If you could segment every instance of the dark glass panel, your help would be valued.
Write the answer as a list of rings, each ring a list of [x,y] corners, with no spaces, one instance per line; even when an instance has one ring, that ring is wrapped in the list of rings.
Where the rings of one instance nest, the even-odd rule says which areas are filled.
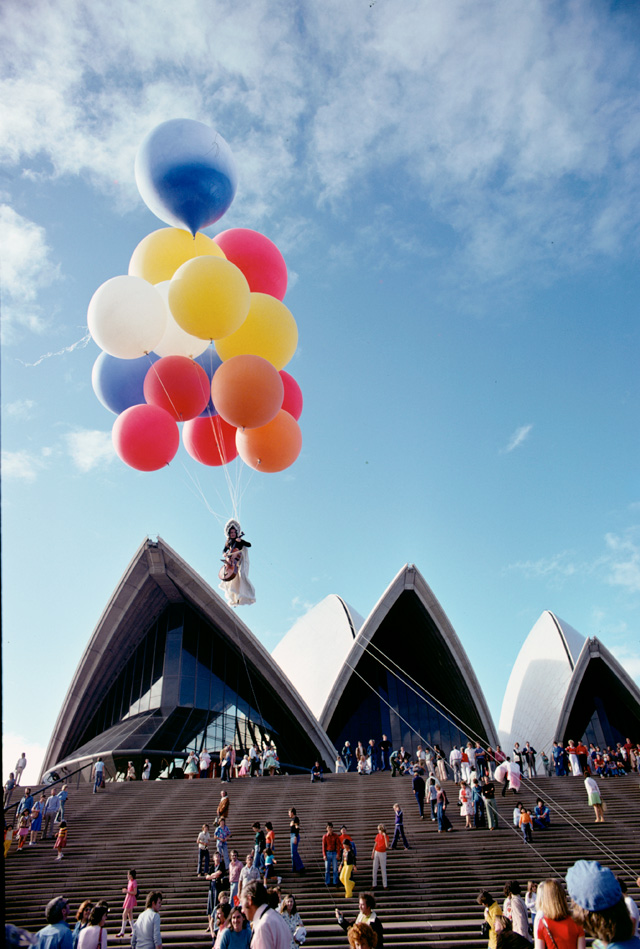
[[[179,667],[182,639],[182,629],[174,630],[167,633],[166,640],[164,662],[164,675],[175,675],[179,674]]]
[[[155,647],[155,643],[157,632],[157,622],[145,638],[141,648],[144,648],[144,653],[140,677],[140,695],[144,696],[150,691],[152,682],[153,662]]]
[[[163,707],[170,708],[179,705],[179,677],[176,675],[165,675],[162,680],[162,696],[161,703]]]
[[[163,673],[166,641],[166,617],[162,616],[156,625],[155,643],[154,648],[153,675],[152,682],[155,683],[162,677]]]
[[[182,706],[194,706],[195,681],[195,676],[180,676],[179,703]]]
[[[195,706],[201,709],[209,709],[209,704],[210,682],[211,676],[210,671],[198,663],[196,682],[196,691]]]
[[[121,717],[128,715],[131,704],[131,696],[133,676],[133,669],[132,662],[130,659],[125,668],[123,687]]]

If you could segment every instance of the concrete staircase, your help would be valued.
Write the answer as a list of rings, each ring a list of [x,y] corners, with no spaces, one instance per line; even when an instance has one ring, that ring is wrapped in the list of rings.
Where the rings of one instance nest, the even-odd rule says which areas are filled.
[[[358,847],[355,895],[371,886],[371,850],[378,822],[393,830],[393,803],[398,800],[404,809],[405,827],[411,850],[390,852],[388,859],[389,889],[376,889],[377,906],[385,928],[385,943],[390,946],[486,947],[480,935],[481,911],[474,901],[480,889],[488,889],[501,903],[504,881],[517,878],[525,889],[526,881],[562,874],[578,858],[599,859],[624,877],[634,898],[639,899],[634,877],[640,872],[639,775],[600,782],[608,807],[605,824],[595,826],[582,781],[569,778],[527,781],[516,798],[533,807],[541,795],[552,807],[552,828],[534,833],[533,847],[525,844],[510,824],[515,797],[497,798],[501,829],[465,831],[456,803],[457,787],[447,783],[454,832],[439,835],[428,814],[420,821],[409,778],[377,773],[370,776],[330,775],[324,783],[311,785],[307,776],[237,779],[226,785],[231,801],[228,823],[241,858],[253,849],[252,822],[272,820],[276,834],[276,853],[283,892],[293,892],[308,933],[308,947],[345,947],[346,938],[333,919],[336,906],[350,919],[357,914],[357,898],[345,901],[342,886],[325,888],[320,841],[327,819],[337,828],[344,822]],[[72,791],[66,808],[70,836],[63,861],[56,862],[51,840],[17,852],[15,842],[5,863],[6,920],[35,932],[44,925],[43,910],[49,899],[62,893],[70,899],[73,915],[82,899],[107,899],[111,905],[108,930],[111,945],[122,945],[116,940],[128,867],[137,869],[140,897],[136,917],[150,888],[158,888],[166,895],[162,911],[163,942],[172,949],[211,945],[205,932],[208,883],[196,877],[196,837],[203,822],[213,823],[221,786],[218,780],[110,784],[95,797],[87,786]],[[291,873],[287,811],[295,805],[301,822],[301,855],[308,871],[302,877]],[[559,814],[564,807],[578,825],[566,823]]]

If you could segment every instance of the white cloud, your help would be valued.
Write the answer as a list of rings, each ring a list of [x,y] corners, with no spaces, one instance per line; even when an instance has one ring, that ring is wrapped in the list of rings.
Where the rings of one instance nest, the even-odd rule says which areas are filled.
[[[608,647],[611,652],[620,663],[628,674],[636,681],[640,683],[640,653],[637,647],[630,644],[620,644]]]
[[[68,453],[79,470],[86,473],[97,467],[113,462],[117,458],[112,442],[111,433],[95,430],[78,430],[65,435],[64,439]]]
[[[546,578],[552,580],[562,580],[575,575],[585,569],[585,565],[577,563],[572,553],[567,551],[533,561],[521,561],[508,565],[507,570],[522,573],[527,579],[538,578]]]
[[[93,0],[92,4],[64,1],[40,6],[35,19],[25,4],[10,4],[4,12],[5,69],[0,91],[4,105],[0,157],[11,164],[25,163],[26,174],[86,174],[124,210],[140,203],[133,181],[133,156],[144,133],[166,118],[184,115],[212,123],[231,143],[241,168],[240,193],[224,225],[231,226],[248,210],[278,240],[278,231],[290,233],[290,220],[300,221],[300,198],[329,207],[339,216],[350,201],[363,200],[373,214],[382,179],[394,181],[393,194],[452,231],[459,245],[450,262],[458,274],[463,261],[485,279],[518,274],[540,260],[551,271],[584,264],[593,254],[617,255],[633,244],[638,212],[640,121],[637,111],[638,55],[622,14],[613,15],[608,5],[581,4],[559,7],[537,0],[507,8],[497,0],[477,5],[451,0],[447,4],[343,2],[247,1],[234,7],[220,0],[191,0],[183,7],[144,0]],[[394,230],[393,212],[378,240],[382,246]],[[415,244],[428,253],[426,231]]]
[[[23,450],[16,451],[2,451],[1,456],[1,465],[2,477],[7,480],[11,479],[31,483],[35,481],[39,472],[43,466],[41,458],[34,454]]]
[[[636,532],[632,529],[623,536],[610,533],[606,535],[605,539],[609,555],[607,559],[608,574],[607,579],[608,583],[614,586],[620,586],[630,593],[640,593],[640,547],[633,538]]]
[[[32,410],[36,404],[35,400],[25,399],[14,401],[5,405],[4,408],[6,415],[12,418],[27,419],[32,416]]]
[[[291,606],[294,610],[299,611],[303,613],[307,613],[315,604],[299,596],[295,596],[291,602]]]
[[[528,437],[533,427],[532,423],[517,428],[511,436],[506,447],[502,449],[502,453],[509,453],[521,445]]]
[[[8,779],[9,774],[14,768],[23,751],[27,759],[27,764],[21,780],[21,786],[36,786],[46,751],[46,746],[29,740],[18,734],[4,732],[2,737],[3,783]],[[21,793],[15,790],[13,800],[19,800]]]
[[[35,362],[27,363],[20,359],[17,360],[25,367],[32,368],[37,366],[47,359],[54,357],[61,356],[79,349],[85,348],[92,339],[90,332],[87,330],[81,338],[57,351],[50,351],[40,356]]]
[[[42,332],[47,326],[37,302],[39,290],[50,285],[59,275],[58,268],[52,263],[44,229],[20,215],[7,204],[0,204],[0,255],[3,292],[6,296],[3,306],[2,337],[5,342],[10,339],[17,325],[21,325],[35,332]]]
[[[581,579],[587,576],[591,576],[602,582],[612,586],[620,587],[629,594],[640,593],[640,544],[637,539],[640,533],[640,529],[632,527],[622,534],[609,533],[604,537],[605,549],[600,556],[589,561],[579,561],[571,551],[565,551],[533,561],[520,561],[507,566],[505,570],[518,572],[529,578],[545,578],[556,583],[574,577]]]

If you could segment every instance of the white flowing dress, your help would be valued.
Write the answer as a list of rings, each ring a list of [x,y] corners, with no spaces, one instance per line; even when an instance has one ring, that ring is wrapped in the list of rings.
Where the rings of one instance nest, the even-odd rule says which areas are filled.
[[[247,547],[243,547],[237,573],[233,580],[229,581],[221,581],[219,587],[224,593],[228,604],[232,607],[236,607],[240,605],[249,605],[255,603],[255,590],[249,579],[249,556]]]

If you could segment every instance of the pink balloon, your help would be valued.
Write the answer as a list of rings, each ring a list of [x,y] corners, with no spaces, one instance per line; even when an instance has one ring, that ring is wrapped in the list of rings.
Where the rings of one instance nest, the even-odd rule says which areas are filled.
[[[182,434],[183,443],[187,451],[194,459],[202,464],[212,466],[220,466],[226,464],[237,457],[236,436],[237,429],[219,416],[214,417],[196,418],[185,423]]]
[[[280,375],[283,381],[284,387],[284,398],[281,408],[288,412],[297,421],[302,413],[303,403],[303,398],[301,390],[297,382],[289,373],[284,370],[280,370]]]
[[[168,412],[154,405],[141,404],[132,406],[121,413],[115,421],[112,431],[113,444],[118,455],[128,466],[141,471],[151,471],[158,470],[166,465],[174,458],[179,446],[179,432],[177,424]]]
[[[198,363],[188,357],[180,355],[170,355],[160,359],[151,366],[145,377],[143,389],[146,402],[166,410],[177,422],[195,418],[202,412],[208,403],[210,394],[210,385],[207,373]]]
[[[233,228],[220,233],[213,240],[223,251],[228,259],[241,270],[248,282],[251,291],[268,294],[282,301],[287,290],[287,268],[283,256],[277,247],[270,239],[256,231],[245,228]]]

